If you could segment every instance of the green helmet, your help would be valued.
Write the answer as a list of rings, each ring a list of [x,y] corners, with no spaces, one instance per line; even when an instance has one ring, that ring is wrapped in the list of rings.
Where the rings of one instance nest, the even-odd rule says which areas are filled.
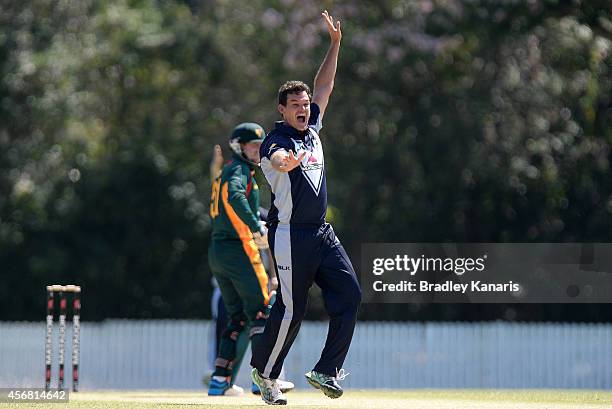
[[[248,160],[243,153],[241,147],[241,143],[257,142],[262,142],[265,136],[265,131],[259,124],[253,123],[242,123],[235,127],[230,137],[229,144],[230,148],[238,155],[244,157],[248,162]]]

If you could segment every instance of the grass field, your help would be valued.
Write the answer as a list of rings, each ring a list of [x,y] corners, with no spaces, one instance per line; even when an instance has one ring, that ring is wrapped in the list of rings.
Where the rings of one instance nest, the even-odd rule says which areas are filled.
[[[384,409],[520,409],[543,408],[547,409],[592,408],[612,408],[612,391],[554,390],[373,390],[348,390],[341,399],[331,400],[317,391],[295,391],[287,394],[289,406],[303,408]],[[27,407],[57,409],[65,407],[70,408],[97,409],[184,408],[210,408],[215,409],[268,407],[260,398],[253,395],[246,395],[242,397],[209,397],[203,392],[151,391],[118,392],[114,391],[102,392],[85,392],[70,394],[70,404],[24,404],[0,404],[0,409],[9,408],[22,409]]]

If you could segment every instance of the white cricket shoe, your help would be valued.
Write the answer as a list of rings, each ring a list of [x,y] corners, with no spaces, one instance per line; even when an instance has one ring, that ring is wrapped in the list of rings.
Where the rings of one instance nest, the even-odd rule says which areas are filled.
[[[292,391],[295,387],[294,383],[285,380],[279,379],[276,380],[276,381],[278,385],[281,392],[286,393]],[[259,388],[256,383],[255,384],[253,381],[251,390],[253,394],[258,395],[261,393]]]
[[[281,391],[277,380],[269,379],[263,377],[259,371],[254,367],[251,373],[253,382],[259,387],[261,395],[263,401],[270,405],[287,405],[287,400]]]

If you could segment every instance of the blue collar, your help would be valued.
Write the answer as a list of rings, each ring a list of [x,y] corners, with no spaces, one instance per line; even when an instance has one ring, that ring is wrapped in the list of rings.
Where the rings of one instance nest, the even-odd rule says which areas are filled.
[[[276,130],[284,135],[288,136],[292,138],[297,139],[304,140],[307,135],[309,134],[309,130],[307,129],[303,131],[298,130],[291,126],[286,124],[282,121],[275,121],[275,130]]]

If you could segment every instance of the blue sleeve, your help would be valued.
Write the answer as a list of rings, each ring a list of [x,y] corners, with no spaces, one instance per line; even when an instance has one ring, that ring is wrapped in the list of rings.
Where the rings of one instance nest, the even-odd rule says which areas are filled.
[[[311,103],[310,106],[310,112],[309,125],[316,125],[319,120],[320,111],[320,107],[315,103]]]
[[[309,122],[309,126],[314,129],[317,133],[321,130],[322,126],[322,123],[320,113],[320,107],[315,103],[311,103],[310,108],[311,113],[310,114]]]

